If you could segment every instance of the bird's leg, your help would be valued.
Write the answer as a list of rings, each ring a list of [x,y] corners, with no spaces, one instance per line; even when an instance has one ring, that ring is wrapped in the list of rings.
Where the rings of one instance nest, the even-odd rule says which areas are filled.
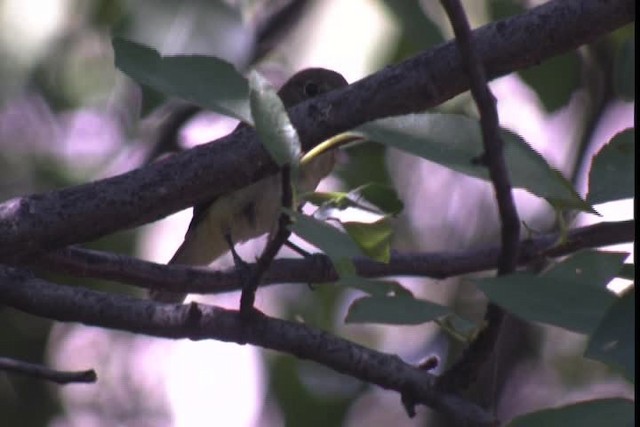
[[[248,283],[252,280],[251,268],[249,264],[245,261],[240,256],[235,249],[230,229],[223,232],[224,238],[228,245],[233,259],[235,268],[239,278],[242,290],[246,288]]]
[[[223,236],[225,240],[228,245],[233,258],[234,264],[237,269],[243,268],[246,269],[248,264],[240,257],[235,248],[231,234],[231,230],[228,229],[223,232]]]
[[[286,211],[282,211],[278,219],[276,231],[269,239],[262,253],[256,263],[256,268],[252,271],[250,280],[243,289],[240,302],[240,312],[247,317],[256,310],[253,306],[255,299],[255,294],[262,278],[277,254],[290,236],[291,232],[289,228],[291,221]],[[291,181],[291,169],[289,165],[284,165],[281,170],[281,183],[282,187],[281,200],[281,205],[287,209],[291,209],[293,202],[293,193]]]

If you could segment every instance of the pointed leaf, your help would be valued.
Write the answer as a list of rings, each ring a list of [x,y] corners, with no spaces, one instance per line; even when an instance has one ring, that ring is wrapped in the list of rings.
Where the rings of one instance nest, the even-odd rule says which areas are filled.
[[[317,247],[331,257],[340,258],[349,258],[363,255],[359,248],[347,234],[330,225],[303,214],[297,212],[293,212],[294,224],[293,222],[292,231]]]
[[[371,212],[388,214],[394,216],[401,212],[404,206],[394,189],[385,185],[374,183],[369,183],[348,192],[320,192],[310,193],[302,195],[305,200],[317,206],[328,206],[342,210],[349,208],[356,208]]]
[[[415,299],[407,296],[383,297],[376,296],[374,297],[363,297],[354,301],[350,307],[345,321],[348,323],[377,323],[401,325],[414,325],[428,322],[452,313],[448,307],[428,301]]]
[[[511,312],[527,320],[551,324],[580,333],[590,333],[599,323],[605,313],[616,299],[615,295],[603,288],[584,284],[584,283],[522,273],[498,277],[479,279],[475,280],[481,290],[494,302]]]
[[[614,279],[620,272],[624,262],[629,254],[625,252],[614,252],[591,250],[582,250],[568,257],[545,272],[544,271],[543,277],[556,279],[562,281],[574,281],[602,288],[606,288],[610,281]]]
[[[288,164],[296,164],[301,155],[301,147],[297,132],[290,121],[284,105],[274,89],[261,75],[254,71],[250,75],[249,79],[250,85],[250,101],[252,117],[261,142],[265,147],[275,162],[280,166]]]
[[[440,28],[424,11],[420,2],[384,0],[383,2],[399,23],[403,33],[402,41],[410,46],[400,46],[405,48],[402,53],[408,55],[428,48],[445,41]]]
[[[614,89],[617,95],[621,97],[623,100],[632,101],[635,99],[635,41],[633,37],[630,37],[623,42],[619,49],[615,59],[613,77]]]
[[[573,92],[579,88],[581,68],[581,58],[577,51],[572,51],[565,54],[553,57],[536,66],[519,71],[518,73],[523,79],[537,94],[544,105],[545,109],[550,112],[555,111],[568,103]],[[560,74],[565,78],[560,79],[556,77]]]
[[[592,335],[585,353],[585,357],[600,361],[621,371],[629,381],[635,382],[635,290],[631,288],[622,295],[610,308]]]
[[[478,161],[483,153],[483,148],[478,121],[460,115],[423,113],[383,119],[361,126],[357,130],[370,140],[400,149],[465,174],[487,180],[489,179],[487,168]],[[546,199],[556,207],[593,211],[592,207],[582,200],[567,180],[547,163],[545,159],[515,134],[503,130],[502,134],[505,142],[504,153],[509,170],[512,185],[517,188],[521,188]]]
[[[589,176],[589,192],[587,199],[589,203],[596,204],[620,199],[631,198],[635,196],[635,182],[634,178],[635,166],[635,129],[626,129],[613,137],[593,158]]]
[[[340,277],[346,277],[355,276],[356,272],[351,259],[356,256],[362,256],[363,254],[356,243],[345,233],[323,222],[297,212],[289,212],[294,221],[291,227],[292,232],[320,249],[329,256]]]
[[[247,81],[232,65],[218,58],[197,55],[185,56],[173,56],[163,57],[155,50],[139,44],[119,38],[114,38],[112,42],[115,53],[115,61],[116,67],[136,81],[168,95],[178,97],[195,103],[209,110],[236,118],[247,123],[252,123],[249,106],[249,89]]]
[[[585,401],[561,407],[543,410],[519,416],[510,422],[506,427],[530,427],[553,426],[569,426],[592,427],[611,426],[632,427],[635,423],[635,405],[633,401],[620,398],[600,399]]]
[[[617,277],[628,280],[634,281],[635,279],[635,264],[623,264],[623,265],[620,271],[617,276]]]
[[[404,205],[398,196],[397,192],[390,186],[377,183],[369,183],[350,192],[350,195],[364,197],[367,201],[376,206],[384,213],[395,216],[403,210]]]
[[[348,198],[349,193],[341,192],[314,192],[312,193],[307,193],[300,195],[306,201],[316,206],[329,205],[338,209],[343,209],[355,206],[355,203]]]
[[[372,296],[389,296],[393,295],[398,296],[407,296],[412,297],[411,291],[404,287],[397,281],[389,280],[370,279],[356,276],[352,276],[350,277],[342,277],[334,284],[345,286],[363,291]]]
[[[372,182],[379,184],[391,186],[393,182],[388,170],[386,157],[387,147],[381,144],[368,144],[367,143],[344,147],[343,151],[346,157],[345,161],[340,163],[336,169],[337,175],[347,188],[357,188]]]
[[[386,263],[390,260],[390,241],[392,233],[392,229],[387,218],[383,218],[372,223],[352,222],[343,222],[342,224],[345,230],[365,254],[374,260]]]

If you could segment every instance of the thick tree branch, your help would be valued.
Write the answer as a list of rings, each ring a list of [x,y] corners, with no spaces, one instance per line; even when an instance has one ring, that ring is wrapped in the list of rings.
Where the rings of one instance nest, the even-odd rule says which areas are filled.
[[[382,353],[372,350],[303,324],[257,315],[249,319],[241,317],[239,312],[201,304],[173,305],[103,293],[82,288],[53,284],[35,277],[24,270],[0,266],[0,301],[4,304],[34,315],[60,321],[78,322],[91,325],[167,338],[188,338],[194,340],[214,339],[227,342],[246,343],[291,354],[299,358],[312,360],[342,373],[412,397],[413,401],[427,405],[449,416],[457,422],[466,425],[489,426],[494,422],[493,418],[479,407],[452,394],[438,392],[433,388],[434,376],[420,369],[407,364],[396,356]]]
[[[41,365],[4,357],[0,357],[0,371],[11,372],[17,373],[39,379],[47,380],[58,384],[81,383],[95,383],[98,378],[94,370],[78,371],[60,371],[51,369]]]
[[[74,247],[69,247],[47,254],[35,264],[46,269],[76,276],[113,280],[140,287],[153,288],[182,293],[222,293],[241,289],[241,281],[237,270],[215,271],[208,268],[158,264],[130,257]],[[410,254],[393,253],[389,263],[380,263],[367,258],[355,258],[354,263],[358,275],[364,277],[407,276],[420,276],[442,279],[454,276],[495,269],[500,250],[499,245],[460,252],[449,252]],[[564,256],[582,249],[599,247],[635,241],[635,220],[596,224],[569,231],[564,242],[558,244],[560,233],[551,233],[523,241],[520,246],[518,261],[519,265],[525,265],[540,258]],[[320,255],[305,259],[278,259],[274,261],[262,280],[261,285],[288,283],[321,283],[335,281],[338,277],[328,257]]]
[[[257,140],[254,131],[247,130],[122,175],[92,183],[42,194],[12,199],[0,205],[0,260],[16,260],[74,243],[91,240],[115,231],[159,219],[171,213],[226,192],[233,191],[275,172],[277,168]],[[291,120],[299,131],[305,150],[330,136],[378,118],[420,111],[434,106],[468,89],[468,82],[455,45],[446,43],[394,66],[388,67],[346,88],[306,102],[290,110]],[[488,78],[494,78],[530,66],[589,42],[635,19],[635,0],[555,0],[544,4],[524,14],[490,24],[473,32],[478,55],[486,68]]]

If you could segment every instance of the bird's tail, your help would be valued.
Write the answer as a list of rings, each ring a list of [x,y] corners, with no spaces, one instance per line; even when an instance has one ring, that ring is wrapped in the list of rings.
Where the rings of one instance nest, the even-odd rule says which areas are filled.
[[[168,263],[171,264],[197,266],[204,266],[209,265],[212,261],[226,252],[229,248],[228,244],[220,232],[216,233],[209,230],[190,230],[187,234],[183,242],[174,255]],[[163,290],[151,289],[148,296],[155,301],[166,303],[181,303],[186,299],[187,293],[173,292]],[[206,228],[207,223],[199,225]]]
[[[171,292],[163,290],[151,289],[149,292],[149,298],[156,301],[164,303],[173,304],[177,304],[182,303],[185,299],[187,295],[186,293]],[[176,260],[180,255],[181,250],[185,245],[186,241],[185,241],[167,264],[179,264]]]

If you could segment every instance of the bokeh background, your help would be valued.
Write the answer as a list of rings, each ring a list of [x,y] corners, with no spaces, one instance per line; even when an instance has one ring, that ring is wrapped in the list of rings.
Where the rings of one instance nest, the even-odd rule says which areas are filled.
[[[214,139],[232,130],[236,122],[141,88],[114,68],[111,39],[115,34],[151,46],[166,55],[201,54],[222,57],[244,71],[255,67],[277,84],[302,67],[321,66],[338,70],[351,82],[451,38],[451,30],[438,2],[363,0],[337,1],[189,0],[0,0],[0,200],[86,182],[128,171],[165,154]],[[233,344],[163,340],[72,324],[57,324],[4,308],[0,309],[0,354],[65,369],[96,368],[99,378],[98,384],[59,386],[0,372],[0,424],[11,426],[304,426],[445,425],[429,409],[419,408],[416,419],[407,419],[397,394],[366,385],[312,363],[261,349]],[[634,54],[633,27],[626,27],[578,50],[492,82],[502,125],[520,134],[584,194],[590,157],[617,132],[634,124],[633,81],[615,80],[627,54]],[[344,151],[336,171],[320,185],[326,189],[346,189],[372,180],[393,185],[405,204],[405,210],[395,221],[394,249],[402,252],[475,249],[498,241],[498,222],[490,185],[381,146],[362,145]],[[633,389],[618,376],[600,364],[583,359],[584,337],[551,327],[523,325],[521,351],[510,364],[500,406],[506,416],[595,396],[633,396]],[[310,288],[303,284],[270,287],[258,293],[257,306],[271,315],[300,320],[412,362],[434,353],[447,360],[460,350],[434,326],[345,325],[343,319],[356,292],[329,286]],[[186,210],[159,222],[86,243],[91,247],[165,263],[180,243],[191,214]],[[465,279],[396,278],[418,296],[454,306],[461,315],[480,322],[486,301]],[[474,27],[523,11],[541,2],[520,0],[473,1],[463,2]],[[543,201],[516,190],[519,212],[528,227],[538,233],[557,228],[555,215]],[[55,280],[113,292],[143,295],[140,290],[114,283],[43,274]],[[631,200],[596,207],[609,221],[633,217]],[[437,109],[476,116],[469,94],[462,94]],[[199,299],[230,307],[237,307],[239,295],[234,293]],[[241,246],[241,255],[250,258],[259,252],[261,239]],[[602,220],[586,214],[574,219],[574,226]],[[177,116],[182,126],[167,127]]]

